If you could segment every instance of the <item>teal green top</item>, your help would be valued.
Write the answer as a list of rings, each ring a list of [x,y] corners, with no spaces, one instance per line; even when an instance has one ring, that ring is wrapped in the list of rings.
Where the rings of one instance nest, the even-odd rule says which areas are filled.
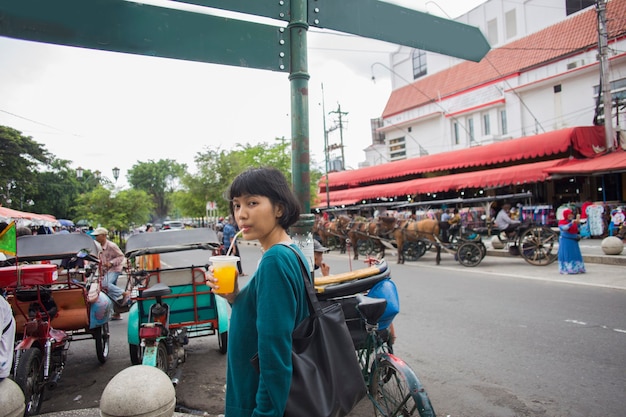
[[[299,261],[293,251],[284,245],[278,243],[264,253],[255,272],[248,283],[240,291],[232,306],[228,340],[227,381],[225,417],[271,416],[282,417],[284,413],[292,378],[292,332],[302,320],[309,316],[309,310],[303,276]],[[250,361],[258,351],[260,373],[252,365]],[[304,258],[301,252],[296,245],[291,245]]]

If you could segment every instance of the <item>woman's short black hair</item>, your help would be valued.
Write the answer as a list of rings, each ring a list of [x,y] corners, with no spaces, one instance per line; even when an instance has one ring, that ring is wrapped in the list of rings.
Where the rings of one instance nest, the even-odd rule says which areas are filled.
[[[285,230],[298,221],[302,209],[301,205],[282,172],[277,169],[270,167],[262,168],[251,168],[238,175],[233,181],[226,192],[226,198],[229,202],[230,212],[234,217],[233,199],[245,195],[255,195],[267,197],[273,205],[280,205],[283,210],[282,216],[277,221]]]

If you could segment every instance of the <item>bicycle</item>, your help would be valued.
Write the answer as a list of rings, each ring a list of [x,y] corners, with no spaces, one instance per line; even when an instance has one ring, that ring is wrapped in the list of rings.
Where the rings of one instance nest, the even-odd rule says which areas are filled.
[[[387,298],[372,297],[361,293],[367,291],[374,294],[376,285],[390,279],[386,261],[381,260],[372,266],[372,258],[368,258],[369,267],[346,273],[317,278],[315,282],[319,301],[338,302],[342,305],[348,328],[350,331],[365,383],[368,389],[367,396],[372,403],[377,417],[437,417],[424,387],[411,367],[393,353],[393,341],[390,336],[390,324],[398,310],[389,315]],[[394,301],[389,297],[392,306]]]
[[[379,331],[379,320],[385,310],[387,303],[386,299],[373,298],[360,294],[356,294],[356,308],[364,325],[367,334],[364,345],[356,351],[368,391],[368,397],[373,404],[376,416],[387,417],[404,416],[414,416],[416,411],[420,417],[436,417],[435,412],[426,391],[415,373],[409,365],[393,354],[393,345],[390,341],[388,328]]]

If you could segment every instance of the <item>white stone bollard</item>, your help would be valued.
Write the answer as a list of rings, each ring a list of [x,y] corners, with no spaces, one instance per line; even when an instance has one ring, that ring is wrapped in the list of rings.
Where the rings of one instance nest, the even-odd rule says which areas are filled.
[[[498,236],[492,236],[491,240],[491,244],[494,249],[504,249],[505,245],[499,238]]]
[[[6,378],[0,382],[0,417],[23,417],[25,410],[25,398],[21,389],[11,378]]]
[[[136,365],[123,370],[110,380],[103,391],[100,402],[100,416],[105,417],[130,417],[134,416],[149,417],[170,417],[174,414],[176,402],[175,389],[169,377],[162,371],[154,367],[143,365]]]
[[[608,255],[620,255],[624,249],[624,245],[622,241],[618,237],[614,236],[610,236],[603,239],[601,245],[603,252]]]

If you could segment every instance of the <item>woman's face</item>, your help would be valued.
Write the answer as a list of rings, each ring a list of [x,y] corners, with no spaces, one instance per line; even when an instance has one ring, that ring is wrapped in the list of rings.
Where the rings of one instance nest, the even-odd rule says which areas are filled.
[[[262,244],[266,239],[270,238],[272,232],[278,230],[283,231],[282,227],[278,223],[278,219],[282,214],[282,210],[278,207],[273,205],[268,197],[256,195],[245,195],[233,198],[233,206],[234,216],[240,230],[244,239],[249,240],[258,239]]]

